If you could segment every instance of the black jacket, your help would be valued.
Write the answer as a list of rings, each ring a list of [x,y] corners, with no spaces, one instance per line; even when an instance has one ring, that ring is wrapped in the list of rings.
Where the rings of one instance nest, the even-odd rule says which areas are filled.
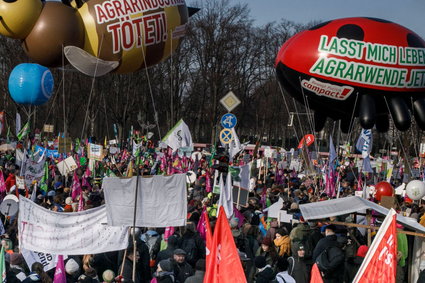
[[[337,238],[337,236],[335,235],[330,235],[323,238],[318,242],[316,247],[314,248],[313,255],[313,261],[316,261],[317,257],[327,248],[333,246],[334,246],[338,247]]]
[[[174,272],[176,280],[180,283],[186,282],[185,281],[186,279],[194,274],[194,271],[190,264],[189,264],[186,262],[179,264],[177,262],[173,261],[174,268]]]
[[[303,258],[301,258],[293,256],[293,257],[288,258],[289,267],[288,268],[288,274],[292,276],[295,280],[298,283],[308,283],[310,282],[310,278],[311,268],[312,266],[309,261],[307,261]]]
[[[257,273],[255,282],[258,283],[268,283],[272,280],[275,279],[276,274],[275,273],[271,267],[266,267],[265,269],[258,273]]]
[[[350,283],[351,283],[360,267],[364,259],[363,257],[355,256],[356,257],[352,257],[348,258],[345,264],[344,276],[345,282]]]

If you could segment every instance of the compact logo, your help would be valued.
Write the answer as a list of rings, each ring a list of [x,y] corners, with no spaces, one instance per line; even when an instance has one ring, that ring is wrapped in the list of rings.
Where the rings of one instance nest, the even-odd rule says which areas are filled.
[[[325,96],[333,99],[340,100],[344,100],[348,98],[351,94],[353,92],[354,88],[349,86],[339,86],[327,83],[321,82],[313,78],[310,78],[310,80],[302,80],[301,84],[303,88],[304,88],[320,96]]]

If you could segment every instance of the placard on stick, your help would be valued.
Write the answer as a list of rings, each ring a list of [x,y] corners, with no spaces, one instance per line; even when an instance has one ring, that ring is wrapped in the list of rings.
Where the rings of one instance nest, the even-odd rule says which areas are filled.
[[[233,186],[232,192],[233,196],[233,202],[238,206],[243,207],[247,207],[248,205],[249,194],[249,190],[237,186]]]

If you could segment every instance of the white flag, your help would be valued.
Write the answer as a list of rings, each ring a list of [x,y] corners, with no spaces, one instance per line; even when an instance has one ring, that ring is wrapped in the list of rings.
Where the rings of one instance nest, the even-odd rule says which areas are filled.
[[[220,179],[220,196],[217,211],[218,211],[217,216],[218,218],[219,209],[220,211],[220,206],[224,206],[223,207],[228,219],[232,218],[233,212],[233,192],[232,177],[230,172],[229,172],[226,179],[226,183],[224,186],[223,181],[223,177],[221,174]]]
[[[182,119],[167,133],[168,134],[164,137],[162,142],[166,144],[171,148],[173,149],[173,152],[183,147],[193,147],[193,143],[189,128],[188,127]]]
[[[16,135],[18,135],[21,130],[21,117],[19,113],[16,113]]]
[[[233,138],[230,144],[229,145],[229,151],[230,159],[232,160],[234,156],[245,148],[245,145],[241,145],[240,141],[234,128],[231,129]]]

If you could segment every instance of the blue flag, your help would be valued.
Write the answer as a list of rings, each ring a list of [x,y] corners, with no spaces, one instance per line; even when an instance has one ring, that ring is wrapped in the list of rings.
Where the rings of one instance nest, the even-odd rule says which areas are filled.
[[[365,158],[369,155],[372,149],[372,130],[370,129],[362,129],[361,134],[356,144],[356,149],[362,153],[362,157]]]

